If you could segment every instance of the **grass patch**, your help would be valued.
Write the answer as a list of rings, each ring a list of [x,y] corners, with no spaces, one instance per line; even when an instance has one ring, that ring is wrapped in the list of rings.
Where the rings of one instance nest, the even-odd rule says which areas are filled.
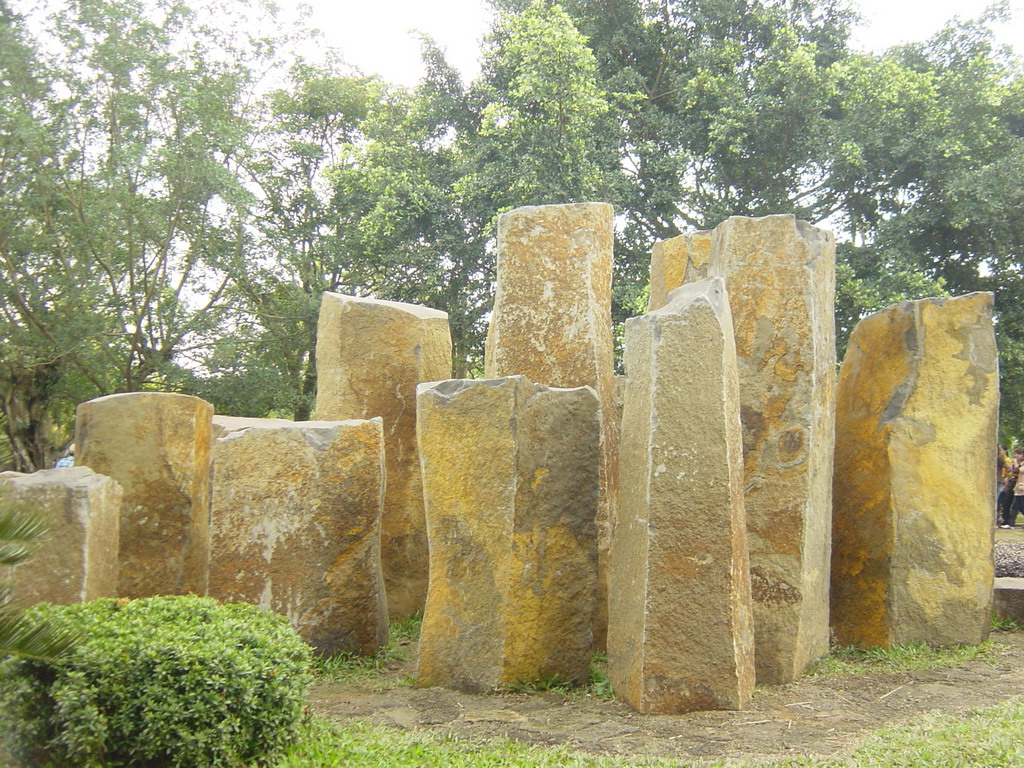
[[[362,685],[383,689],[413,685],[414,679],[409,676],[387,676],[382,673],[398,668],[409,659],[414,644],[419,635],[422,619],[421,615],[417,614],[390,624],[388,642],[370,656],[342,653],[315,660],[313,672],[317,680],[323,682],[342,682],[355,685]]]
[[[560,692],[575,699],[588,698],[597,698],[603,700],[610,700],[614,698],[608,675],[608,662],[606,653],[595,653],[592,657],[589,668],[589,682],[585,685],[576,685],[557,675],[539,680],[531,681],[520,680],[517,684],[499,689],[495,692],[527,693]]]
[[[344,764],[369,768],[418,768],[438,764],[450,768],[642,768],[686,768],[690,763],[633,756],[623,757],[595,757],[579,754],[566,747],[537,747],[507,740],[472,741],[430,733],[413,733],[362,723],[335,724],[316,717],[305,724],[300,738],[271,768],[335,768]],[[850,754],[836,758],[798,757],[770,763],[727,762],[734,768],[757,765],[763,768],[792,768],[812,766],[819,768],[1005,768],[1024,764],[1024,742],[1019,735],[1019,724],[1024,717],[1024,701],[1018,698],[1002,704],[977,710],[965,717],[933,712],[922,715],[913,725],[885,728],[872,734]]]
[[[916,643],[884,648],[863,649],[856,647],[837,648],[811,665],[807,674],[818,676],[871,673],[890,673],[917,670],[929,670],[953,666],[975,660],[993,660],[999,655],[989,640],[977,646],[952,646],[935,648],[922,643]]]
[[[1024,742],[1019,733],[1020,723],[1024,715],[1024,701],[1018,698],[1001,704],[976,710],[965,718],[934,712],[922,715],[914,725],[885,728],[871,735],[849,757],[829,759],[798,758],[770,764],[779,768],[798,766],[873,768],[943,768],[953,766],[960,768],[1007,768],[1024,764]]]
[[[1024,631],[1024,623],[1012,618],[1008,618],[1000,619],[993,613],[991,627],[992,631],[1013,632]]]
[[[271,768],[334,768],[340,765],[356,765],[368,768],[420,768],[427,765],[443,765],[448,768],[553,768],[560,765],[569,768],[685,768],[692,763],[637,757],[590,757],[563,747],[537,747],[502,739],[482,743],[422,732],[416,734],[360,723],[349,723],[343,726],[313,718],[305,727],[301,738]],[[1024,703],[1019,699],[981,709],[963,718],[934,712],[922,715],[914,725],[885,728],[870,735],[861,746],[846,756],[833,758],[801,757],[759,765],[774,768],[814,767],[819,768],[1003,768],[1024,764],[1024,743],[1017,730],[1024,715]],[[755,765],[731,761],[729,766]]]
[[[424,732],[412,733],[360,723],[346,723],[343,727],[321,719],[312,719],[308,724],[301,740],[281,759],[272,764],[272,768],[336,768],[340,766],[359,766],[363,768],[417,768],[439,765],[451,768],[551,768],[558,766],[573,768],[624,768],[628,766],[645,766],[671,768],[680,768],[680,763],[632,757],[627,759],[583,756],[567,748],[537,747],[503,739],[484,742],[471,741]]]
[[[585,695],[604,700],[610,700],[614,698],[611,684],[608,675],[608,661],[606,653],[595,653],[590,664],[590,682],[585,691]]]

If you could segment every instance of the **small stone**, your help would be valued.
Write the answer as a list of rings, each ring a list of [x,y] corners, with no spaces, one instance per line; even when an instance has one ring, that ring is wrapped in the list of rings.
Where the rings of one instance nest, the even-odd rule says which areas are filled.
[[[572,683],[588,680],[597,565],[596,527],[600,426],[598,401],[591,388],[557,389],[533,384],[519,376],[492,380],[452,380],[419,387],[418,431],[431,555],[429,588],[420,641],[418,684],[481,692],[497,687],[556,678]]]
[[[992,606],[993,564],[993,508],[992,469],[997,438],[999,387],[992,313],[993,294],[985,292],[950,298],[932,298],[893,305],[860,321],[852,333],[839,378],[835,457],[832,580],[832,624],[839,643],[873,647],[922,642],[936,645],[980,643],[988,636]]]
[[[365,421],[256,423],[248,426],[236,421],[233,429],[215,441],[209,596],[232,602],[248,602],[287,616],[303,639],[325,656],[342,651],[370,654],[387,640],[388,618],[380,558],[380,523],[384,486],[383,428],[380,418]]]
[[[48,526],[46,531],[29,546],[34,550],[28,559],[11,569],[12,598],[20,605],[29,605],[41,602],[68,604],[117,596],[119,520],[122,491],[118,483],[85,467],[44,470],[30,474],[10,472],[0,473],[0,499],[37,510]]]
[[[78,405],[76,424],[76,463],[117,480],[123,491],[120,526],[118,596],[131,598],[188,593],[206,595],[209,551],[209,494],[212,406],[200,398],[172,393],[142,392],[101,397]]]

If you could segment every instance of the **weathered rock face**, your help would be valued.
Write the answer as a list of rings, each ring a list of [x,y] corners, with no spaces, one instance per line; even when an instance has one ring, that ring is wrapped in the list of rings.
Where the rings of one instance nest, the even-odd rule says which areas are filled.
[[[226,601],[249,602],[287,616],[303,639],[324,655],[342,651],[370,653],[387,640],[388,618],[380,557],[380,522],[384,489],[384,453],[382,421],[378,418],[364,421],[306,422],[236,428],[215,441],[209,595]]]
[[[608,643],[609,675],[615,694],[644,713],[677,713],[696,710],[743,708],[754,688],[754,638],[743,494],[743,468],[738,385],[732,323],[723,280],[713,278],[676,290],[664,308],[626,322],[626,352],[628,378],[622,427],[620,501],[611,559]]]
[[[415,305],[324,293],[319,319],[317,349],[318,388],[316,410],[318,419],[333,420],[383,418],[387,478],[382,527],[382,558],[390,616],[397,619],[423,609],[427,586],[428,557],[419,464],[416,447],[416,385],[422,382],[444,380],[451,377],[451,342],[447,313]]]
[[[254,427],[281,427],[288,426],[295,423],[287,419],[238,417],[215,414],[212,419],[211,437],[214,441],[228,433]]]
[[[839,378],[835,458],[832,578],[832,623],[839,642],[870,647],[916,642],[977,644],[986,638],[990,623],[993,577],[993,528],[992,459],[997,437],[998,400],[997,353],[992,322],[992,293],[976,293],[951,299],[927,299],[891,306],[859,322],[851,336]]]
[[[607,616],[607,554],[617,490],[618,424],[616,418],[611,312],[611,287],[613,232],[613,208],[604,202],[517,208],[498,217],[497,288],[486,348],[485,371],[488,378],[519,375],[548,386],[568,388],[590,385],[596,392],[602,408],[601,467],[601,499],[598,519],[599,551],[598,601],[595,618],[595,644],[603,648]]]
[[[209,490],[212,405],[196,397],[167,393],[147,392],[106,396],[78,405],[76,425],[77,463],[116,480],[123,489],[121,513],[118,595],[130,598],[173,594],[206,594],[209,550]]]
[[[570,681],[586,681],[591,653],[597,558],[595,519],[598,505],[599,405],[591,388],[549,389],[517,376],[494,380],[458,380],[420,386],[418,410],[418,429],[431,553],[429,589],[420,640],[418,684],[476,691],[558,676]]]
[[[28,605],[43,602],[66,604],[116,596],[117,582],[119,520],[122,492],[117,482],[85,467],[41,470],[32,474],[8,472],[0,473],[0,496],[6,501],[31,504],[45,519],[49,529],[33,544],[35,548],[31,557],[11,570],[12,595],[19,604]]]
[[[784,683],[801,673],[810,661],[828,650],[829,555],[831,540],[831,495],[835,362],[834,300],[835,244],[832,234],[784,214],[759,218],[732,217],[714,229],[707,273],[725,278],[733,318],[741,399],[747,518],[755,622],[757,682]]]
[[[693,231],[653,244],[650,274],[649,311],[659,309],[667,303],[669,295],[678,287],[707,277],[712,235],[712,231]]]

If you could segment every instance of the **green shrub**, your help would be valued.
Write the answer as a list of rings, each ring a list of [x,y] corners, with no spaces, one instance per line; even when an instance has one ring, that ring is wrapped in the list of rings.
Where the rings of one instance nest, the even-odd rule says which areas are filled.
[[[310,678],[311,653],[284,618],[245,604],[218,605],[214,600],[189,595],[128,600],[107,599],[70,606],[37,605],[29,614],[62,622],[84,636],[79,648],[53,665],[9,657],[0,664],[0,730],[10,740],[9,749],[28,765],[115,766],[187,766],[191,768],[246,765],[276,752],[288,742],[302,716]]]

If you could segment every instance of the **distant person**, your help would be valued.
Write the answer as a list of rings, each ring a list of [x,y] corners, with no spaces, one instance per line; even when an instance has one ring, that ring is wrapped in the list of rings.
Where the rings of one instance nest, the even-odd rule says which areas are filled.
[[[1009,504],[1002,508],[1002,523],[1000,527],[1004,529],[1012,529],[1015,525],[1016,518],[1019,512],[1024,511],[1024,474],[1021,470],[1024,465],[1024,447],[1018,447],[1014,449],[1013,463],[1009,478],[1004,488],[1013,494]]]
[[[54,466],[56,468],[65,468],[74,466],[74,455],[75,447],[73,443],[68,448],[67,453],[59,459],[57,461]]]
[[[1009,456],[1005,445],[1000,443],[997,447],[996,474],[996,490],[997,496],[996,515],[997,525],[1004,516],[1003,511],[1012,501],[1012,489],[1007,490],[1006,486],[1011,474],[1013,463]]]

